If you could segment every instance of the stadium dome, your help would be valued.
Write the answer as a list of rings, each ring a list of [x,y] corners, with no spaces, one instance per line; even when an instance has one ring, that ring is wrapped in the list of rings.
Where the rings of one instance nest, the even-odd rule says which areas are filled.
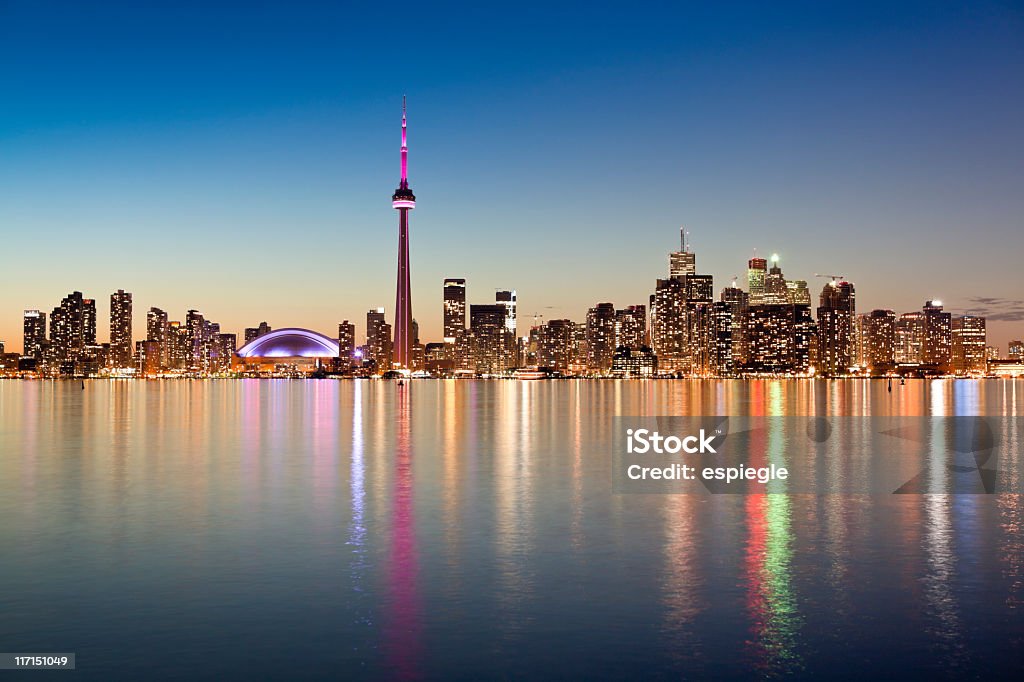
[[[237,353],[241,358],[280,357],[337,357],[339,353],[339,347],[337,341],[314,331],[297,328],[286,328],[275,330],[257,338],[243,346]]]

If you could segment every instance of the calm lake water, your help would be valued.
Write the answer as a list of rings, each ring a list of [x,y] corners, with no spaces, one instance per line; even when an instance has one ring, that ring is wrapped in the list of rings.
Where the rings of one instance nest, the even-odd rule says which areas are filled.
[[[1020,495],[613,495],[611,488],[611,426],[616,415],[1024,415],[1024,381],[910,381],[888,393],[883,382],[597,381],[420,381],[400,388],[390,381],[129,381],[0,383],[0,652],[76,652],[78,671],[20,673],[26,679],[390,679],[776,677],[981,677],[1019,672],[1024,653],[1024,501]]]

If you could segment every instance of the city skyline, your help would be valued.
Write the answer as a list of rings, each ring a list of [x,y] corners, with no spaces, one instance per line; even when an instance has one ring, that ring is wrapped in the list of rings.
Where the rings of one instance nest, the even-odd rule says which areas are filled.
[[[26,373],[35,376],[124,376],[127,369],[141,376],[263,376],[329,372],[341,376],[383,375],[394,369],[436,376],[507,375],[521,372],[577,376],[852,376],[1020,374],[1024,357],[1024,340],[1010,341],[1004,353],[988,342],[986,318],[974,315],[952,315],[937,298],[925,301],[920,311],[898,313],[890,308],[857,312],[855,285],[839,274],[817,274],[824,279],[816,310],[807,280],[786,278],[778,254],[748,259],[744,290],[735,278],[716,295],[712,274],[700,274],[684,228],[680,228],[680,250],[669,253],[666,277],[658,277],[647,303],[617,309],[613,302],[596,302],[581,323],[566,318],[534,319],[527,334],[518,337],[518,299],[516,290],[496,290],[493,303],[467,305],[465,278],[445,278],[442,292],[443,342],[421,338],[417,320],[408,320],[404,359],[396,350],[402,336],[387,320],[384,306],[366,313],[365,345],[357,345],[357,326],[346,319],[337,325],[337,337],[298,327],[275,328],[265,321],[244,330],[243,339],[197,309],[189,309],[182,323],[154,305],[146,313],[145,338],[132,343],[133,294],[120,289],[110,295],[109,344],[101,343],[96,301],[74,290],[49,314],[33,308],[23,311],[23,348],[32,350],[21,357],[0,343],[0,369],[7,375]],[[409,291],[401,275],[408,270],[407,218],[400,219],[398,301]],[[406,182],[403,114],[402,181],[395,195],[404,208],[414,200]]]
[[[367,309],[392,305],[394,228],[379,199],[382,187],[393,186],[393,113],[403,90],[417,102],[417,187],[425,193],[410,240],[417,256],[411,286],[423,338],[443,337],[435,290],[444,277],[467,278],[470,302],[490,302],[495,289],[517,289],[520,317],[582,319],[595,303],[644,304],[680,222],[689,225],[692,245],[720,289],[757,249],[763,257],[778,251],[789,275],[811,280],[815,272],[841,272],[857,283],[859,309],[917,310],[923,300],[943,299],[948,310],[987,316],[990,340],[1004,348],[1024,320],[1024,277],[1014,261],[1024,246],[1020,119],[1023,114],[1019,12],[998,3],[977,3],[970,8],[855,6],[806,9],[797,25],[755,5],[730,11],[672,6],[655,22],[632,10],[566,8],[547,14],[525,58],[509,38],[467,30],[490,17],[411,9],[410,20],[450,38],[450,46],[432,51],[416,31],[403,46],[377,39],[391,30],[387,14],[365,9],[353,21],[324,6],[299,17],[265,9],[240,16],[212,11],[200,26],[188,14],[113,5],[94,10],[5,7],[0,56],[19,67],[1,73],[11,104],[0,115],[0,219],[11,258],[0,273],[0,336],[10,350],[19,348],[22,309],[47,310],[70,291],[82,289],[105,309],[108,293],[124,288],[141,301],[182,313],[197,306],[235,331],[267,318],[273,327],[302,326],[329,332],[343,319],[360,320]],[[159,35],[190,38],[193,49],[179,60]],[[259,36],[280,26],[281,44],[268,47]],[[227,25],[235,27],[232,50],[220,42]]]
[[[839,275],[815,273],[810,280],[782,279],[779,254],[774,254],[768,259],[754,255],[747,263],[745,274],[736,276],[721,284],[710,274],[697,275],[696,252],[681,241],[680,250],[667,253],[664,272],[652,273],[654,294],[648,294],[653,300],[663,281],[680,278],[705,278],[704,287],[710,287],[709,302],[728,302],[729,290],[737,290],[748,296],[756,289],[759,296],[765,293],[765,275],[761,274],[759,280],[752,279],[758,270],[767,273],[769,262],[778,272],[782,286],[801,285],[807,306],[814,307],[818,296],[812,292],[815,282],[823,283],[822,296],[828,289],[828,282],[845,286],[860,285]],[[469,308],[500,304],[503,297],[511,302],[511,310],[503,324],[516,334],[517,291],[499,288],[487,289],[495,300],[473,299],[473,288],[466,278],[445,277],[434,289],[435,297],[425,316],[438,318],[436,327],[443,332],[436,336],[426,336],[421,330],[422,321],[414,316],[411,321],[416,334],[410,340],[418,339],[423,344],[455,341],[448,335],[449,319],[452,315],[468,330]],[[87,297],[86,293],[77,288],[63,296],[63,303],[68,297],[80,296],[90,307],[92,344],[109,343],[115,349],[133,341],[131,329],[147,329],[150,311],[157,310],[168,319],[177,317],[184,322],[189,315],[169,313],[156,305],[132,306],[132,298],[138,299],[133,292],[120,288],[109,295],[110,305],[105,308],[96,303],[100,299]],[[243,340],[239,346],[272,329],[285,328],[311,329],[330,337],[332,330],[352,319],[361,320],[364,313],[340,319],[322,328],[304,325],[294,321],[278,324],[271,321],[272,316],[263,314],[258,322],[251,320],[247,326],[236,328],[230,325],[218,323],[218,332],[222,329]],[[595,301],[578,315],[536,314],[527,316],[518,330],[518,338],[527,338],[525,331],[553,320],[585,320],[594,307],[609,304],[626,308],[647,305],[648,297],[636,301]],[[985,314],[945,308],[957,318],[980,317],[988,322],[987,343],[1006,356],[1011,343],[1024,337],[1024,322],[1006,324],[1007,333],[1004,343],[999,343],[990,330],[992,323]],[[18,334],[10,341],[0,337],[0,342],[8,353],[19,352],[24,354],[25,322],[29,316],[42,313],[47,325],[52,324],[49,305],[37,308],[25,307],[19,311]],[[867,307],[857,304],[856,315],[867,315],[873,312],[889,311],[897,315],[916,312],[920,307],[903,310],[884,305]],[[395,311],[384,306],[370,308],[392,332]],[[356,344],[370,333],[368,325],[362,327],[353,323]],[[189,306],[183,313],[204,313],[206,309],[201,304]],[[783,303],[788,299],[784,288],[775,302],[768,293],[766,302]],[[924,300],[924,305],[945,306],[943,300],[937,297]],[[117,305],[127,299],[128,316]],[[454,286],[458,292],[458,298],[449,300]],[[113,338],[116,327],[119,331],[120,345]],[[143,340],[146,334],[137,334],[135,340]],[[552,306],[541,306],[541,310],[550,311]],[[456,309],[450,308],[454,301],[460,306]],[[96,320],[110,320],[109,326]],[[206,319],[220,318],[214,314]]]

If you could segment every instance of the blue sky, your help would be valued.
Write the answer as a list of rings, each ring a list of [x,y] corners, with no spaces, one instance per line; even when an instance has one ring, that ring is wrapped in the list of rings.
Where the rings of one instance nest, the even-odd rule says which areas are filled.
[[[779,253],[787,276],[815,281],[814,273],[842,273],[857,284],[859,308],[917,309],[927,298],[942,298],[953,311],[988,312],[995,342],[1024,336],[1024,132],[1024,11],[1012,3],[772,3],[491,5],[393,4],[369,10],[363,3],[150,3],[0,2],[0,227],[4,257],[0,277],[0,339],[19,349],[22,308],[49,309],[74,288],[99,299],[103,316],[110,292],[122,287],[135,293],[137,338],[153,304],[180,318],[193,307],[235,332],[265,319],[275,326],[305,326],[332,333],[340,319],[354,319],[361,336],[367,308],[394,305],[397,219],[389,200],[398,179],[400,96],[409,95],[410,180],[419,202],[411,220],[414,311],[426,341],[439,338],[442,277],[465,276],[471,302],[492,302],[494,288],[518,288],[521,316],[581,318],[595,302],[645,303],[686,223],[701,271],[715,274],[717,287],[741,273],[751,252]]]

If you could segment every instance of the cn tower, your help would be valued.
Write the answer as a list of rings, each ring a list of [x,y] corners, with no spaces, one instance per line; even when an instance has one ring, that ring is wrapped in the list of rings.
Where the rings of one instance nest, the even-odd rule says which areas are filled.
[[[399,211],[399,246],[393,352],[393,359],[395,366],[401,369],[411,369],[412,361],[412,322],[409,250],[409,211],[415,207],[415,196],[409,187],[407,173],[407,157],[408,153],[406,127],[406,103],[403,95],[401,158],[401,178],[399,186],[394,193],[392,199],[393,208]]]

